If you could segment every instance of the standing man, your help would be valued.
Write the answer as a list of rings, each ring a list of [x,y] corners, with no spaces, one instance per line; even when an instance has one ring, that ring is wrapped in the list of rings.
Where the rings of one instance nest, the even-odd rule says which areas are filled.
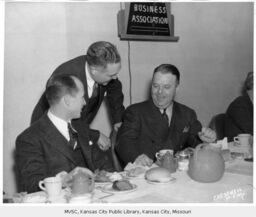
[[[86,126],[72,125],[71,120],[80,118],[82,109],[86,103],[84,99],[84,87],[82,83],[77,77],[68,75],[57,75],[51,77],[48,81],[46,86],[45,95],[50,107],[46,113],[37,121],[18,136],[16,142],[16,163],[18,174],[19,191],[26,191],[29,193],[40,190],[37,183],[47,177],[51,177],[63,171],[69,172],[77,167],[86,167],[93,171],[99,165],[95,165],[92,159],[93,155],[91,152],[92,151],[89,145],[89,128],[86,129]]]
[[[208,128],[203,128],[197,118],[195,111],[182,104],[174,101],[175,93],[180,81],[180,74],[178,70],[174,65],[168,64],[163,64],[154,69],[151,87],[151,97],[149,100],[129,106],[125,112],[122,125],[119,131],[118,139],[117,152],[123,163],[134,162],[146,166],[151,166],[151,165],[155,159],[155,153],[162,149],[171,149],[175,152],[179,151],[187,147],[193,147],[202,142],[213,142],[216,140],[216,136],[215,132]]]
[[[86,55],[80,56],[66,62],[61,65],[53,72],[52,76],[63,74],[77,76],[82,81],[85,91],[84,98],[87,104],[84,108],[80,119],[75,121],[88,123],[89,125],[96,115],[100,107],[105,95],[106,95],[108,101],[109,109],[114,129],[118,129],[121,124],[121,118],[124,110],[123,101],[122,85],[117,76],[121,68],[121,59],[116,47],[111,43],[103,41],[99,41],[92,44],[88,49]],[[97,130],[90,129],[90,144],[97,144],[101,150],[106,151],[111,146],[109,138]],[[32,123],[39,119],[49,107],[49,104],[44,93],[37,104],[33,112],[31,122]]]

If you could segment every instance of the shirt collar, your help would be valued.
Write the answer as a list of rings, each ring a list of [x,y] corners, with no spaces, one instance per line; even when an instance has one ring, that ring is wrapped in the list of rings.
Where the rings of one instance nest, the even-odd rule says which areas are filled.
[[[60,118],[55,115],[49,110],[48,110],[47,114],[49,118],[54,125],[63,136],[69,141],[70,139],[68,131],[68,123],[64,120]]]
[[[87,81],[87,85],[92,89],[95,82],[92,77],[89,71],[89,66],[87,62],[86,61],[85,68],[86,75]]]
[[[172,114],[173,104],[173,103],[166,108],[166,113],[168,114]],[[160,112],[163,113],[164,109],[160,109]]]

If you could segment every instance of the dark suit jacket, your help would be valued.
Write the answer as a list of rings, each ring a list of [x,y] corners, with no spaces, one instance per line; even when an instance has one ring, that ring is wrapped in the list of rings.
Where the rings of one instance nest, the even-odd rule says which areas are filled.
[[[244,133],[248,133],[252,135],[253,135],[253,105],[247,93],[245,95],[237,97],[229,106],[226,112],[225,129],[225,133],[229,140],[229,141],[233,141],[233,138],[239,134]]]
[[[34,192],[39,190],[38,186],[38,182],[44,178],[53,176],[62,171],[70,172],[74,168],[77,166],[66,139],[58,130],[50,120],[45,112],[42,117],[17,137],[16,144],[16,163],[18,174],[18,178],[20,189],[18,190],[23,191]],[[111,156],[110,150],[108,155],[99,149],[98,146],[89,146],[88,130],[85,129],[86,126],[79,126],[78,125],[74,126],[78,133],[78,140],[84,157],[86,161],[85,163],[89,169],[93,171],[98,168],[113,171],[113,165],[110,160],[106,160],[106,158]]]
[[[84,86],[85,94],[85,99],[87,106],[83,109],[81,118],[77,121],[84,121],[88,124],[90,124],[96,115],[104,98],[105,92],[108,101],[110,114],[112,119],[112,122],[115,123],[121,122],[122,115],[124,110],[123,101],[122,84],[118,79],[114,79],[109,82],[107,86],[101,85],[98,86],[99,90],[99,100],[90,111],[87,110],[88,106],[89,100],[87,89],[87,82],[85,70],[86,57],[87,56],[83,55],[70,60],[64,63],[55,69],[52,75],[64,74],[73,75],[77,76],[82,82]],[[39,101],[34,109],[31,120],[31,124],[32,123],[39,119],[43,114],[49,107],[49,105],[44,92]],[[94,130],[90,130],[90,138],[94,143],[98,140],[99,136],[99,131]]]
[[[160,110],[153,104],[152,99],[144,102],[132,105],[128,107],[124,114],[123,123],[118,134],[118,144],[116,148],[117,153],[121,160],[126,164],[129,162],[133,162],[138,156],[144,153],[150,158],[154,159],[155,153],[162,149],[172,149],[176,152],[189,146],[194,147],[201,142],[197,134],[201,129],[201,125],[197,118],[196,113],[191,109],[179,103],[174,102],[173,107],[173,112],[170,127],[168,127],[164,121]]]

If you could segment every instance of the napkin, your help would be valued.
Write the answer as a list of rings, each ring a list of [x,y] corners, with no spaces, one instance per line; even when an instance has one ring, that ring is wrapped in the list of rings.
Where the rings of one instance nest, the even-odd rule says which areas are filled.
[[[219,140],[215,143],[209,143],[209,145],[215,148],[223,150],[229,149],[228,146],[227,137],[223,138],[225,139]]]
[[[126,171],[128,175],[128,176],[137,177],[144,177],[145,172],[151,168],[157,167],[159,166],[154,163],[149,167],[150,166],[143,166],[139,164],[129,162],[124,169],[124,171]]]

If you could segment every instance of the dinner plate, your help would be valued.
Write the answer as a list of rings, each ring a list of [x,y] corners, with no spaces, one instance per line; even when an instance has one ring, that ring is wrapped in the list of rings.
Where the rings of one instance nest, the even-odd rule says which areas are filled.
[[[101,182],[95,181],[95,185],[103,186],[109,184],[113,183],[110,181]]]
[[[172,183],[176,181],[176,178],[172,177],[169,181],[165,182],[159,182],[155,181],[145,180],[150,184],[154,184],[159,185]]]
[[[132,183],[133,188],[129,190],[124,190],[122,191],[116,190],[112,188],[113,184],[107,184],[109,185],[105,185],[102,190],[103,191],[107,193],[115,193],[113,194],[117,193],[119,194],[132,192],[137,190],[137,185],[133,184]]]

